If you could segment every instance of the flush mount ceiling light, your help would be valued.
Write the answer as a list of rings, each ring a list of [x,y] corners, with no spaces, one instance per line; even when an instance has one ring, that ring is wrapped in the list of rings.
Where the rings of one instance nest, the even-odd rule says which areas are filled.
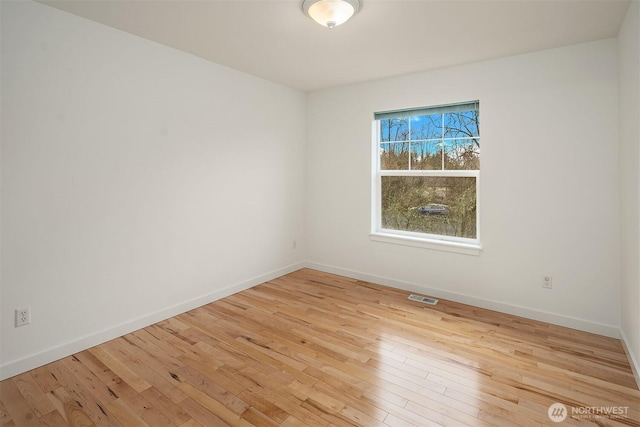
[[[361,0],[303,0],[302,5],[304,13],[313,19],[318,23],[331,29],[345,22],[358,12],[361,6]]]

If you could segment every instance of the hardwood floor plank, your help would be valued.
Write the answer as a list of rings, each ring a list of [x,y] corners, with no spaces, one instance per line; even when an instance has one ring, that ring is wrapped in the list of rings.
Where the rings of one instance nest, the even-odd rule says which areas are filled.
[[[29,427],[32,426],[40,426],[41,424],[30,406],[12,379],[10,379],[0,382],[0,396],[2,400],[3,406],[6,410],[9,419],[9,423],[14,423],[17,425]]]
[[[44,392],[40,389],[31,375],[28,372],[12,378],[15,384],[26,402],[31,408],[34,414],[39,418],[55,410],[55,408],[46,396]]]
[[[112,414],[120,421],[122,425],[127,426],[136,426],[145,427],[149,426],[138,414],[125,403],[122,399],[118,398],[107,405],[107,407]]]
[[[67,422],[58,411],[48,413],[39,419],[41,423],[45,426],[50,427],[66,427],[70,425]]]
[[[152,386],[151,385],[131,371],[126,364],[126,359],[124,362],[118,359],[108,352],[105,348],[100,346],[87,350],[108,367],[121,378],[131,387],[138,392],[141,392]]]
[[[116,354],[120,354],[128,360],[127,365],[136,375],[143,379],[176,403],[183,401],[187,396],[178,388],[173,380],[171,373],[176,367],[175,363],[168,365],[141,349],[125,341],[115,340],[104,345],[111,347]],[[130,394],[133,389],[125,382],[116,376],[111,386],[117,396],[121,395],[126,396]]]
[[[48,397],[69,426],[73,427],[88,426],[121,426],[121,424],[112,416],[102,410],[105,417],[97,417],[97,424],[88,413],[83,404],[74,398],[78,397],[74,395],[64,387],[61,387],[48,393]]]
[[[180,405],[175,403],[169,398],[153,387],[152,387],[142,392],[140,395],[153,405],[153,408],[166,416],[173,424],[181,426],[193,419],[182,409]]]
[[[290,414],[275,403],[267,399],[260,391],[244,390],[238,395],[245,401],[252,402],[251,408],[263,414],[278,425],[284,423],[290,416]]]
[[[194,421],[199,423],[204,426],[213,426],[220,427],[231,426],[222,419],[197,402],[190,398],[188,398],[181,402],[181,407],[189,414],[193,417]]]
[[[64,416],[68,423],[81,425],[87,422],[87,418],[91,420],[92,424],[99,426],[106,425],[113,425],[120,426],[119,422],[105,409],[106,405],[98,400],[89,388],[85,387],[80,378],[76,377],[73,372],[66,367],[66,363],[69,358],[65,358],[56,363],[48,366],[50,370],[60,382],[62,386],[48,394],[48,396],[52,402]]]
[[[187,366],[185,366],[176,372],[180,382],[189,384],[207,395],[223,405],[232,412],[239,415],[246,411],[250,405],[245,402],[234,394],[226,390],[208,377],[204,376],[197,371]]]
[[[10,422],[13,423],[11,417],[2,400],[0,398],[0,425],[2,426],[9,425]],[[0,387],[0,393],[2,389]],[[0,397],[2,397],[1,393]],[[8,395],[7,398],[9,397]]]
[[[77,357],[73,356],[61,360],[61,364],[67,368],[70,373],[74,376],[85,389],[90,391],[96,398],[99,402],[106,405],[117,398],[112,390],[85,366],[80,361]]]
[[[313,270],[302,269],[18,376],[0,382],[0,424],[10,426],[230,426],[386,426],[434,426],[554,426],[546,413],[551,403],[563,403],[570,414],[562,426],[640,426],[640,395],[622,346],[618,340],[443,300],[433,307],[407,300],[408,292]],[[604,406],[626,407],[625,418],[580,417],[578,410]]]
[[[58,388],[61,386],[57,380],[51,373],[47,366],[43,366],[29,371],[30,374],[40,389],[45,394]]]

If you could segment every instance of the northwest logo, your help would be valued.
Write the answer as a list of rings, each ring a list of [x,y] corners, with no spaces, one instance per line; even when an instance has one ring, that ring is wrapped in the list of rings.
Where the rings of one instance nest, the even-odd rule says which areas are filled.
[[[563,422],[568,416],[568,412],[566,406],[561,403],[555,403],[550,405],[548,409],[548,416],[551,421],[557,423]]]

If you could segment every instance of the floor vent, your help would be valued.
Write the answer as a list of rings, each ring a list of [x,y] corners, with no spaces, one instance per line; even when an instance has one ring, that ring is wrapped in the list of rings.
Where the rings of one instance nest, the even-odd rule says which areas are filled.
[[[411,294],[408,298],[410,300],[421,302],[432,305],[436,305],[439,301],[436,299],[431,298],[418,295]]]

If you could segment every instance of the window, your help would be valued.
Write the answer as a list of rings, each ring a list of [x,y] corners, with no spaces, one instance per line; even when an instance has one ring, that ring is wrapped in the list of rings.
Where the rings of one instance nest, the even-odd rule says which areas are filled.
[[[478,196],[480,160],[479,101],[407,110],[375,113],[374,169],[373,190],[372,237],[376,240],[394,239],[415,244],[436,242],[452,247],[479,249]]]

